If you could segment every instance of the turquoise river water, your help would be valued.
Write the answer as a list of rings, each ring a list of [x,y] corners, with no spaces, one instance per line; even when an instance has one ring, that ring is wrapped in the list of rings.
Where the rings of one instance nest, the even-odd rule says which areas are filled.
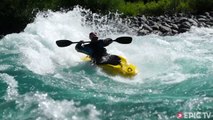
[[[189,32],[173,36],[160,36],[156,35],[136,36],[125,24],[118,21],[114,24],[112,19],[108,24],[98,24],[110,18],[104,17],[97,17],[98,15],[93,14],[95,21],[86,24],[86,18],[84,13],[91,12],[80,8],[75,8],[74,10],[66,12],[48,12],[38,14],[34,22],[28,24],[24,31],[20,33],[9,34],[0,40],[0,119],[3,120],[109,120],[172,120],[178,119],[176,115],[182,114],[184,119],[213,119],[213,28],[200,28],[192,27]],[[131,63],[136,65],[139,71],[138,75],[131,79],[108,75],[96,67],[82,61],[83,54],[76,52],[73,45],[63,48],[56,47],[55,41],[59,39],[68,39],[73,41],[88,40],[88,34],[92,31],[97,31],[101,38],[110,37],[114,39],[121,36],[129,36],[133,37],[133,42],[127,45],[116,43],[116,42],[107,47],[109,53],[120,55],[124,56]]]

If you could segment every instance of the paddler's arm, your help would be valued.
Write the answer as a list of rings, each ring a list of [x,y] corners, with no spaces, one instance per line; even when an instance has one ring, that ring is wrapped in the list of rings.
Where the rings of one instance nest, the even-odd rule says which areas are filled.
[[[83,43],[83,41],[81,41],[78,43],[77,44],[75,47],[76,51],[86,54],[90,56],[92,55],[92,48],[91,50],[88,46],[87,48],[87,45],[82,45]]]
[[[104,47],[107,46],[113,42],[114,41],[110,38],[107,38],[103,40],[103,45]]]

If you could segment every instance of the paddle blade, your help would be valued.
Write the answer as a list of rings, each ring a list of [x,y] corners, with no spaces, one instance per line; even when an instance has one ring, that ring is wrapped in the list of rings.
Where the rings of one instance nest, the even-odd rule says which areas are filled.
[[[128,44],[132,42],[132,37],[120,37],[114,40],[115,41],[122,44]]]
[[[67,40],[60,40],[56,41],[56,44],[60,47],[66,47],[72,44],[74,42]]]

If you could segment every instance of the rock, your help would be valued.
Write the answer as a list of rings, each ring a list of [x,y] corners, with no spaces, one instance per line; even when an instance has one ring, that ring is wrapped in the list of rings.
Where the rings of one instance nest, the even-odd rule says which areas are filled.
[[[212,26],[208,24],[205,24],[204,27],[208,27],[208,28]]]
[[[151,28],[151,27],[146,24],[145,23],[143,28],[149,31],[150,32],[154,30]]]
[[[147,20],[146,16],[142,15],[140,18],[141,20],[145,22],[146,20],[147,22]]]
[[[182,33],[187,31],[192,27],[190,26],[205,27],[209,27],[213,26],[213,11],[211,12],[205,12],[204,14],[200,15],[185,14],[181,13],[176,14],[172,15],[167,15],[167,14],[159,16],[138,16],[138,19],[134,18],[130,19],[135,21],[133,22],[132,20],[130,26],[134,26],[139,28],[135,30],[138,32],[138,35],[144,35],[152,33],[154,34],[165,35],[174,35],[180,33]]]
[[[152,32],[153,34],[162,35],[162,32],[157,30],[155,30]]]
[[[168,32],[163,34],[164,35],[172,36],[174,34],[172,32]]]
[[[198,21],[201,22],[205,22],[208,21],[204,18],[198,18]]]
[[[189,28],[180,28],[178,31],[178,33],[183,33],[189,30]]]
[[[198,15],[198,19],[201,18],[202,18],[206,19],[207,17],[203,15]]]
[[[213,20],[206,23],[207,24],[211,26],[213,26]]]
[[[190,19],[187,20],[194,26],[198,26],[198,23],[194,20],[190,18]]]
[[[202,22],[199,22],[198,25],[198,27],[204,27],[206,25]]]
[[[159,25],[155,23],[153,26],[150,27],[154,30],[159,30]]]
[[[159,25],[159,30],[163,33],[167,33],[171,31],[172,30],[168,27],[161,25]]]
[[[179,13],[178,12],[177,17],[181,17],[184,16],[183,13]]]
[[[172,32],[174,34],[178,34],[178,31],[173,29]]]
[[[165,22],[160,23],[164,26],[171,28],[173,26],[169,25],[171,23],[166,24],[168,23]]]
[[[184,17],[181,17],[178,22],[181,23],[189,20],[187,19],[189,18]]]
[[[146,35],[150,32],[147,30],[141,29],[143,30],[140,30],[136,33],[139,35]]]
[[[206,12],[204,13],[206,17],[210,19],[211,17],[209,12]]]
[[[156,24],[155,22],[151,20],[149,23],[149,26],[152,26]]]
[[[194,15],[190,15],[189,17],[190,19],[194,19],[196,17]]]
[[[138,17],[139,26],[142,25],[143,19],[142,21],[141,17]]]
[[[153,17],[152,20],[154,22],[158,22],[159,20],[159,18],[157,17]]]
[[[192,27],[191,26],[191,25],[187,20],[185,23],[184,21],[181,25],[181,27],[188,28]]]
[[[174,30],[178,30],[179,28],[177,25],[172,23],[171,26],[173,27],[170,27]]]

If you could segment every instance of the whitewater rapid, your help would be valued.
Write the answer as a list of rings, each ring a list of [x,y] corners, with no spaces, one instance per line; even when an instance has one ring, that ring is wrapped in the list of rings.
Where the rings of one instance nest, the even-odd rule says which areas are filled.
[[[11,119],[16,116],[19,119],[35,119],[39,120],[54,119],[54,120],[65,119],[81,120],[88,119],[167,119],[175,119],[176,113],[180,111],[209,111],[213,110],[212,102],[213,82],[213,28],[202,28],[192,27],[189,32],[173,36],[160,36],[152,34],[144,36],[136,36],[127,25],[123,24],[118,17],[117,21],[109,20],[108,24],[99,24],[107,20],[106,16],[101,17],[86,10],[77,7],[74,10],[66,12],[50,12],[40,13],[36,16],[35,21],[27,25],[23,32],[19,33],[10,34],[1,39],[0,44],[1,57],[0,72],[0,102],[0,113],[0,119]],[[73,41],[88,40],[88,34],[92,31],[97,31],[101,38],[116,38],[122,36],[132,36],[133,42],[127,45],[117,43],[113,43],[107,47],[109,53],[124,56],[131,63],[137,66],[139,74],[130,80],[119,76],[110,76],[103,72],[98,68],[86,63],[80,59],[86,55],[75,51],[75,44],[68,47],[60,48],[55,44],[56,40],[65,39]],[[88,23],[87,18],[82,12],[94,15],[94,21]]]

